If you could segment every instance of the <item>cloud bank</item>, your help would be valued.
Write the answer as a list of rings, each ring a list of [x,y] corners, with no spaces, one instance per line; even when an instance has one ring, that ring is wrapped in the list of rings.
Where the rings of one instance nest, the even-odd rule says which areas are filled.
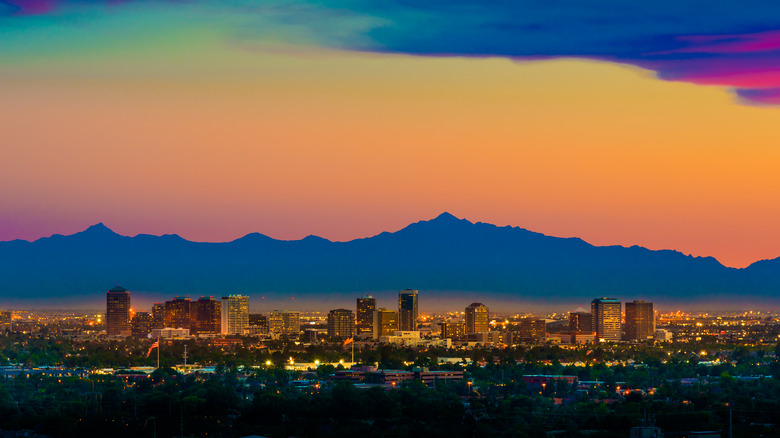
[[[183,8],[199,5],[229,14],[268,14],[270,3],[284,20],[282,24],[301,28],[323,46],[348,50],[428,56],[501,57],[519,60],[571,57],[628,64],[655,71],[660,79],[730,87],[742,102],[773,105],[780,104],[780,3],[775,0],[731,1],[658,0],[651,2],[636,2],[620,0],[501,0],[488,2],[473,0],[360,0],[257,2],[245,0],[223,0],[219,2],[146,0],[147,3],[164,3]],[[71,5],[83,6],[117,4],[121,1],[69,0],[14,0],[4,2],[6,15],[20,16],[50,13]],[[345,31],[345,20],[364,20],[370,17],[372,26],[354,26]]]

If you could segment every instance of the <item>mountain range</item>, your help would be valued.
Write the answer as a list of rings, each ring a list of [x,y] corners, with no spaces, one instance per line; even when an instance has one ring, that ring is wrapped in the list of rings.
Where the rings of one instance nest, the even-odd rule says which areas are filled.
[[[67,307],[103,303],[105,291],[118,283],[142,297],[158,301],[177,295],[201,296],[243,293],[262,305],[315,308],[317,303],[333,303],[353,306],[355,297],[369,292],[392,299],[392,292],[409,287],[420,290],[421,308],[424,303],[445,305],[450,301],[480,301],[521,306],[586,305],[593,297],[612,296],[625,300],[646,299],[669,306],[684,305],[705,309],[742,308],[748,305],[775,307],[780,301],[780,259],[760,261],[741,269],[725,267],[712,257],[694,257],[670,250],[651,250],[637,246],[595,246],[577,238],[552,237],[515,227],[470,222],[445,212],[434,219],[416,222],[398,231],[345,242],[335,242],[314,236],[292,241],[277,240],[256,232],[225,243],[192,242],[175,235],[122,237],[101,223],[70,236],[56,235],[31,242],[20,240],[0,242],[0,306]]]

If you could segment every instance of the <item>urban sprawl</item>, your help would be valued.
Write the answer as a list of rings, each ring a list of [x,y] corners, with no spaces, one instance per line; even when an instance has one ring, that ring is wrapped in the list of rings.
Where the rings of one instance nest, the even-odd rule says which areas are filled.
[[[170,435],[185,435],[185,418],[198,419],[198,410],[184,402],[183,393],[210,401],[202,386],[216,383],[233,397],[230,409],[206,428],[189,427],[191,436],[241,436],[240,430],[267,431],[270,436],[333,436],[367,427],[379,435],[407,436],[414,422],[407,411],[393,411],[398,424],[377,423],[375,411],[351,426],[323,428],[321,423],[334,414],[293,413],[293,407],[266,418],[255,411],[268,403],[274,406],[338,396],[342,384],[364,392],[373,401],[381,393],[455,401],[456,419],[446,423],[469,436],[492,436],[507,422],[523,421],[510,436],[617,436],[646,437],[719,437],[738,429],[743,436],[769,436],[776,430],[771,409],[780,409],[774,375],[780,374],[776,348],[780,331],[780,319],[773,312],[659,313],[650,301],[595,298],[589,305],[562,314],[506,314],[491,311],[484,303],[474,302],[457,311],[440,314],[419,312],[419,290],[399,290],[397,305],[383,307],[370,295],[356,298],[354,309],[337,308],[325,313],[276,310],[264,314],[250,313],[249,296],[235,294],[221,297],[177,297],[153,305],[150,311],[133,311],[129,290],[119,286],[106,291],[106,314],[59,311],[0,310],[0,415],[5,396],[10,414],[0,419],[0,435],[11,427],[24,436],[76,436],[84,430],[86,418],[101,418],[104,423],[89,424],[95,434],[116,434],[119,414],[130,436],[149,435],[148,418],[155,418]],[[39,400],[56,401],[61,417],[63,402],[73,403],[71,429],[49,425],[43,419],[52,408]],[[112,388],[121,389],[119,405],[108,408],[104,398]],[[81,386],[86,381],[88,390],[61,392],[61,385]],[[493,432],[478,435],[480,424]],[[155,402],[164,392],[168,405]],[[318,425],[315,433],[306,433],[312,422]],[[138,417],[139,399],[146,417]],[[434,418],[420,418],[421,423],[430,425]],[[180,411],[177,418],[172,407],[178,402]],[[736,399],[741,410],[731,412]],[[349,396],[361,400],[360,392]]]

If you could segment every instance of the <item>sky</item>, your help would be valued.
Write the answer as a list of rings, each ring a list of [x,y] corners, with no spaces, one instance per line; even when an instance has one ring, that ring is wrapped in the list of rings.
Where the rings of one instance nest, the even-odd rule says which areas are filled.
[[[446,211],[468,220],[521,227],[554,236],[576,236],[596,245],[635,245],[714,257],[727,266],[743,267],[757,260],[780,257],[780,134],[780,5],[773,1],[721,2],[678,1],[629,2],[613,0],[509,1],[322,1],[0,0],[0,240],[35,239],[57,233],[70,235],[100,221],[124,235],[175,233],[194,241],[228,241],[254,231],[285,240],[313,234],[335,240],[349,240],[395,230]]]

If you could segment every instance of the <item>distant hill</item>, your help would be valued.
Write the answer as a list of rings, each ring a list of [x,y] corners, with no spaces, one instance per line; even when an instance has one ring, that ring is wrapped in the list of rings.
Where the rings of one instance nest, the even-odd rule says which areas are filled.
[[[118,283],[132,291],[144,291],[160,301],[175,295],[216,295],[239,292],[255,297],[264,296],[282,306],[288,299],[348,302],[368,291],[390,291],[411,287],[421,290],[421,297],[430,303],[457,297],[470,297],[481,301],[518,302],[542,305],[577,303],[586,305],[595,296],[613,296],[623,299],[647,299],[670,304],[696,304],[700,308],[719,308],[757,303],[775,307],[780,301],[780,260],[761,261],[743,269],[726,268],[712,257],[694,257],[670,250],[655,251],[636,246],[594,246],[580,239],[551,237],[520,228],[470,222],[445,213],[433,220],[416,222],[396,232],[345,242],[333,242],[313,235],[297,241],[281,241],[256,233],[225,243],[194,243],[175,235],[122,237],[100,223],[72,236],[55,235],[32,242],[18,240],[0,243],[0,307],[5,303],[28,303],[32,306],[44,307],[72,303],[102,303],[104,292]]]

